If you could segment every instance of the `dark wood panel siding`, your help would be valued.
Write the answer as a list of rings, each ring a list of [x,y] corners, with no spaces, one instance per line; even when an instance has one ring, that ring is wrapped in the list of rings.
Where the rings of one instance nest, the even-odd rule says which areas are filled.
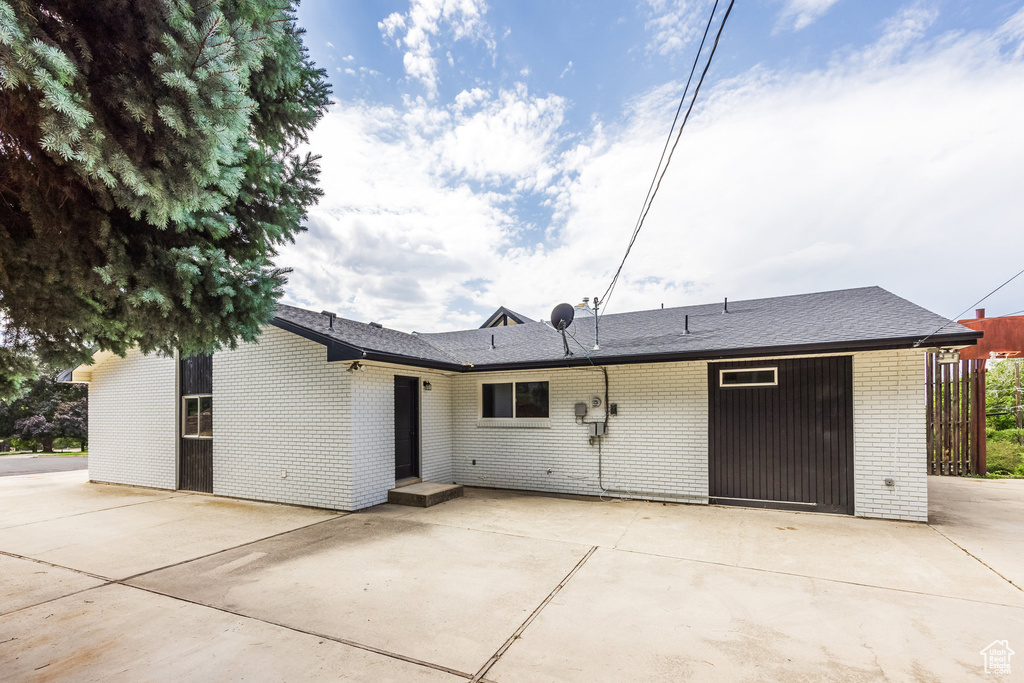
[[[754,505],[853,514],[853,434],[852,357],[838,357],[721,363],[709,363],[709,496],[721,503]],[[778,386],[719,388],[719,370],[745,367],[778,367]]]
[[[179,489],[202,492],[212,493],[212,439],[192,439],[182,438],[180,448]]]
[[[179,468],[178,485],[179,489],[211,493],[213,489],[213,478],[212,439],[186,438],[182,436],[182,419],[180,413],[182,409],[182,402],[179,397],[179,418],[178,422],[179,438]],[[212,378],[212,354],[203,354],[180,358],[179,363],[179,376],[180,396],[213,393]],[[216,422],[217,404],[214,398],[213,407],[213,418],[214,434],[216,434]]]
[[[180,377],[181,395],[212,394],[212,354],[203,354],[180,358]]]

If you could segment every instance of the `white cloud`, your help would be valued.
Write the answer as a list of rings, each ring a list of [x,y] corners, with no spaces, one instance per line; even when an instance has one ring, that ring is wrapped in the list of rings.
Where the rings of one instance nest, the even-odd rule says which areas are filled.
[[[1017,120],[1024,107],[1024,12],[996,31],[953,34],[922,40],[920,22],[901,12],[875,44],[810,73],[756,69],[709,91],[691,120],[612,301],[611,311],[775,295],[876,284],[951,316],[1019,269],[1020,159],[1024,157],[1024,131]],[[473,326],[498,304],[541,318],[556,303],[602,293],[625,248],[675,106],[679,84],[667,84],[632,102],[617,125],[599,122],[577,138],[564,131],[565,99],[532,94],[525,88],[463,91],[448,106],[417,98],[394,108],[338,103],[322,122],[311,141],[323,157],[325,199],[311,214],[311,231],[282,253],[279,263],[296,267],[288,294],[291,302],[406,329],[434,330]],[[517,201],[544,196],[556,219],[536,232],[524,232]],[[1017,282],[986,304],[992,312],[1009,312],[1024,296],[1024,282]]]
[[[403,62],[406,74],[424,84],[429,98],[436,96],[438,79],[437,64],[433,54],[435,46],[432,41],[446,28],[450,31],[453,40],[467,39],[484,41],[493,52],[494,42],[484,18],[487,8],[483,0],[411,0],[408,13],[394,12],[378,23],[378,27],[386,38],[391,39],[399,49],[404,49]],[[448,61],[452,66],[455,62],[448,53]]]
[[[784,6],[780,12],[776,26],[776,29],[790,28],[794,31],[798,31],[810,25],[828,11],[839,0],[786,0]]]
[[[570,59],[566,66],[560,74],[559,78],[564,78],[568,74],[572,73],[574,69],[573,63]]]
[[[328,40],[326,44],[328,48],[334,49],[334,47],[335,47],[333,43],[329,41]]]
[[[648,48],[662,55],[669,55],[680,52],[694,39],[701,35],[706,19],[704,15],[710,9],[710,3],[700,0],[645,0],[648,11],[648,20],[644,27],[652,34]]]
[[[342,58],[342,60],[346,62],[351,62],[355,60],[354,56],[350,54]]]

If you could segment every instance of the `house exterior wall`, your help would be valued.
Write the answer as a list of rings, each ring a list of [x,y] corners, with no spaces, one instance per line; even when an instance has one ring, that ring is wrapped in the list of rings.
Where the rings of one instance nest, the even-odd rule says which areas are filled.
[[[610,402],[618,405],[618,416],[611,416],[601,449],[604,488],[618,491],[604,492],[598,482],[598,447],[590,444],[585,427],[576,423],[573,404],[597,396],[604,400],[603,377],[599,369],[561,369],[548,372],[475,373],[452,378],[453,472],[456,481],[468,485],[590,495],[633,496],[659,500],[706,503],[708,492],[708,394],[706,361],[608,367]],[[927,511],[923,354],[917,350],[853,353],[854,433],[854,509],[857,516],[926,521]],[[487,422],[479,419],[480,383],[549,380],[550,419],[547,425],[529,427]],[[587,414],[586,421],[603,421],[604,406]],[[894,478],[897,484],[891,490],[883,484],[886,477]]]
[[[705,503],[708,495],[708,394],[706,361],[608,366],[609,400],[619,408],[599,446],[590,442],[586,426],[576,422],[574,404],[600,398],[602,406],[589,409],[586,422],[604,421],[604,377],[600,367],[568,368],[538,371],[450,374],[419,368],[369,364],[363,372],[347,373],[348,363],[327,363],[324,346],[270,326],[258,342],[213,355],[214,430],[213,483],[214,494],[351,511],[384,502],[394,483],[394,376],[417,376],[420,390],[420,458],[422,479],[487,487]],[[922,521],[927,519],[923,352],[901,350],[853,353],[855,515]],[[90,473],[93,480],[173,489],[177,486],[178,398],[176,360],[132,351],[124,359],[113,357],[92,370],[90,389]],[[550,419],[518,423],[480,420],[480,383],[548,380]]]
[[[576,368],[537,372],[476,373],[454,377],[452,399],[454,448],[453,467],[456,481],[469,485],[591,495],[603,495],[599,475],[599,454],[604,489],[618,489],[632,493],[608,493],[614,496],[633,495],[644,498],[706,502],[708,489],[707,468],[707,411],[706,362],[608,366],[610,402],[617,405],[618,415],[610,417],[607,434],[599,445],[591,445],[586,425],[577,424],[574,407],[577,402],[591,403],[592,396],[602,399],[601,407],[588,409],[587,422],[604,421],[604,378],[600,368]],[[544,427],[514,426],[511,421],[489,422],[479,419],[481,382],[545,380],[549,382],[549,419]]]
[[[240,345],[236,350],[219,351],[213,355],[213,493],[220,495],[334,509],[354,510],[352,453],[353,433],[351,376],[344,363],[327,363],[325,346],[273,327],[266,327],[257,343]]]
[[[888,518],[915,521],[927,521],[926,395],[924,353],[920,350],[899,350],[860,353],[855,355],[853,361],[855,465],[855,512],[856,516]],[[884,484],[885,477],[894,479],[896,485],[891,488]]]
[[[365,370],[351,373],[353,397],[352,420],[353,437],[352,464],[355,480],[353,507],[357,509],[387,502],[387,491],[395,485],[394,379],[396,375],[417,377],[420,394],[420,464],[421,478],[429,481],[452,482],[452,468],[450,379],[439,372],[420,368],[399,368],[391,366],[367,365]],[[424,391],[423,381],[430,381],[431,391]]]
[[[177,469],[176,446],[178,438],[177,411],[177,363],[175,359],[152,354],[146,355],[133,349],[123,358],[114,356],[92,370],[89,388],[89,476],[94,481],[173,489],[177,488]]]

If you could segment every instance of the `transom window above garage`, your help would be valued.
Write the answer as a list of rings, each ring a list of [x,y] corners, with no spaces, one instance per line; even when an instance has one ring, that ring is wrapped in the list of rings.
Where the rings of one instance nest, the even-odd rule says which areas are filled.
[[[720,371],[720,382],[719,386],[723,388],[738,387],[776,386],[778,382],[778,367],[759,367],[757,368],[746,368],[724,369]]]
[[[549,417],[549,383],[545,381],[523,381],[525,382],[481,383],[481,417],[486,419],[495,418],[530,419],[545,419]]]

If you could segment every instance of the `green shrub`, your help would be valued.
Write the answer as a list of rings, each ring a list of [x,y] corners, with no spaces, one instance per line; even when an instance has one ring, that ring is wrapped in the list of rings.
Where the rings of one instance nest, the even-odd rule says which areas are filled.
[[[991,474],[995,473],[1006,474],[1016,473],[1019,468],[1024,467],[1024,447],[1008,441],[989,440],[987,444],[987,472]]]
[[[1019,445],[1024,439],[1024,430],[1014,429],[991,430],[987,430],[989,440],[1014,443]]]

